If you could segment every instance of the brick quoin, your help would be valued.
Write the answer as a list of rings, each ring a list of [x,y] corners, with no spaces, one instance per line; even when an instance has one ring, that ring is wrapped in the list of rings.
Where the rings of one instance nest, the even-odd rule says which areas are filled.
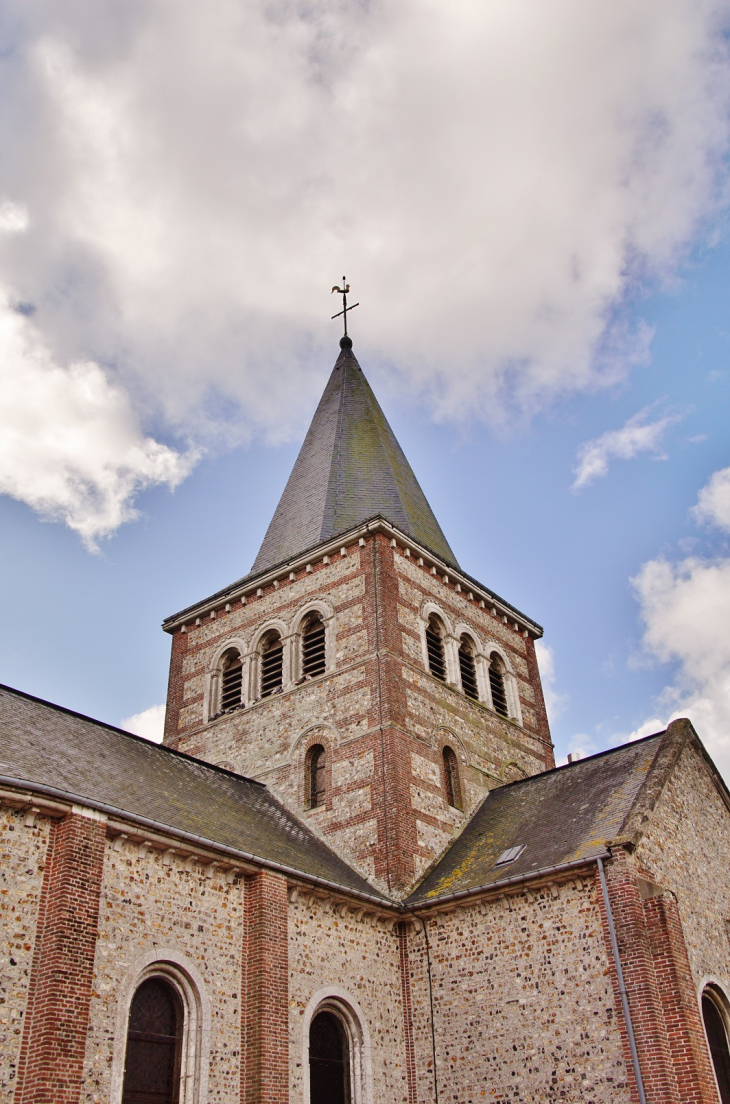
[[[416,1074],[410,981],[410,972],[408,948],[408,925],[400,923],[398,927],[399,952],[404,1025],[405,1056],[408,1096],[408,1104],[417,1104]]]
[[[52,824],[42,888],[36,942],[31,971],[27,1010],[21,1047],[15,1104],[77,1104],[80,1098],[92,984],[105,844],[105,824],[81,815],[71,815]]]
[[[244,893],[241,1028],[241,1104],[289,1104],[289,1036],[288,905],[286,880],[283,876],[262,870],[258,875],[246,879]]]
[[[648,898],[644,903],[647,930],[652,951],[657,981],[662,998],[664,1019],[682,1104],[717,1104],[717,1091],[690,966],[689,959],[676,900],[669,892]]]
[[[663,994],[659,987],[643,904],[639,888],[639,876],[624,850],[617,850],[612,859],[604,864],[619,951],[646,1097],[647,1104],[684,1104],[679,1091],[664,1021]],[[640,1101],[633,1074],[633,1067],[603,900],[599,891],[600,905],[623,1049],[633,1101]]]

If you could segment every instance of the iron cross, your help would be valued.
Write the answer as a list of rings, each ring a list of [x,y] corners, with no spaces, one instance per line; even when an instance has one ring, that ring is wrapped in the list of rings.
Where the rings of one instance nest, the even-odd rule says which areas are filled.
[[[347,302],[347,294],[350,290],[349,286],[346,282],[344,275],[341,288],[336,285],[332,287],[332,293],[336,293],[343,295],[343,310],[332,316],[333,320],[342,315],[344,322],[344,335],[348,337],[347,322],[347,313],[359,305],[359,302],[348,307]]]

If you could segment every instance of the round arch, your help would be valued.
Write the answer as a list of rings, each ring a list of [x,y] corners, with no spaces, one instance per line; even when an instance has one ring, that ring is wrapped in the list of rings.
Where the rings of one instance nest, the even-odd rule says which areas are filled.
[[[349,1046],[351,1104],[373,1104],[372,1065],[372,1049],[367,1022],[356,999],[343,988],[335,984],[320,989],[308,1002],[302,1020],[302,1045],[303,1099],[306,1104],[310,1104],[309,1055],[310,1030],[313,1019],[320,1011],[329,1011],[338,1016],[345,1028]]]
[[[123,978],[118,991],[114,1046],[112,1061],[110,1104],[120,1104],[122,1098],[129,1015],[134,994],[142,983],[150,978],[159,977],[171,984],[179,996],[183,1009],[183,1033],[179,1104],[204,1104],[207,1097],[211,1020],[210,1003],[202,976],[187,956],[172,948],[154,948],[136,959]]]
[[[722,1104],[730,1101],[730,1004],[722,986],[712,979],[706,982],[700,990],[700,1011],[719,1096]]]
[[[234,634],[218,645],[209,658],[205,673],[205,688],[203,706],[203,723],[206,723],[217,714],[218,706],[219,684],[223,660],[228,651],[235,650],[239,652],[242,662],[242,685],[246,687],[247,645],[243,637]]]

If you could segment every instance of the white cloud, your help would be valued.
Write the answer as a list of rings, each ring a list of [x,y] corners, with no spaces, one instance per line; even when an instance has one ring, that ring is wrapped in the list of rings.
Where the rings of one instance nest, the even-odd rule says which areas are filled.
[[[578,462],[574,472],[576,477],[571,489],[576,491],[608,473],[610,460],[615,459],[632,459],[642,452],[659,452],[663,435],[666,429],[680,419],[678,415],[667,415],[653,421],[647,421],[650,408],[646,408],[629,419],[621,429],[608,431],[597,438],[582,445],[578,451]]]
[[[16,233],[21,232],[27,229],[29,224],[28,211],[21,205],[16,204],[8,200],[0,202],[0,232],[5,233]]]
[[[115,365],[113,388],[125,386],[142,421],[152,408],[189,434],[288,434],[314,399],[334,355],[329,288],[345,270],[361,303],[352,327],[366,366],[380,356],[400,372],[403,386],[426,392],[438,417],[479,417],[496,423],[622,376],[646,352],[647,333],[626,331],[620,306],[644,276],[668,280],[723,198],[730,78],[724,31],[729,0],[626,0],[587,5],[581,1],[387,0],[365,4],[219,1],[116,5],[7,0],[7,24],[18,35],[4,72],[2,193],[25,217],[5,239],[0,279],[18,301],[35,307],[39,336],[53,362]]]
[[[706,485],[700,490],[697,503],[693,510],[694,517],[702,523],[715,526],[730,531],[730,467],[715,472]]]
[[[676,717],[689,716],[720,770],[730,779],[730,635],[727,628],[730,623],[730,559],[706,560],[690,557],[673,564],[661,557],[647,562],[632,581],[640,606],[645,628],[643,642],[646,653],[661,662],[676,664],[676,675],[656,704],[664,710],[665,722],[654,719],[642,725],[635,735],[659,730]]]
[[[99,538],[113,532],[120,524],[136,516],[132,501],[140,489],[163,482],[173,488],[187,473],[195,457],[185,457],[141,433],[126,393],[111,383],[95,363],[76,363],[64,368],[54,363],[30,320],[11,308],[7,297],[0,299],[0,491],[29,504],[45,518],[63,520],[93,550]]]
[[[559,693],[556,688],[556,681],[554,656],[551,648],[539,640],[534,643],[549,723],[553,724],[563,710],[567,700],[567,695]]]
[[[126,730],[153,742],[160,743],[164,735],[165,704],[159,704],[150,707],[121,721],[120,727]]]

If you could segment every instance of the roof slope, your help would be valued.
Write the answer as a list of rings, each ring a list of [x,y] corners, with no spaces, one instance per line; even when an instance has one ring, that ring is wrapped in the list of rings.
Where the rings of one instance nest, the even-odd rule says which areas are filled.
[[[463,831],[406,901],[406,905],[421,904],[433,899],[486,886],[506,877],[516,877],[561,864],[594,857],[605,852],[607,844],[620,834],[667,735],[662,733],[498,789],[490,792]],[[524,850],[516,861],[498,868],[496,861],[505,850],[523,844]]]
[[[353,353],[350,338],[343,338],[339,355],[252,569],[252,574],[264,571],[379,514],[400,530],[453,566],[458,566],[453,553],[410,466]]]
[[[0,685],[0,774],[32,785],[53,787],[82,803],[107,806],[201,837],[212,845],[219,844],[374,897],[383,897],[280,804],[262,784],[221,769]]]

